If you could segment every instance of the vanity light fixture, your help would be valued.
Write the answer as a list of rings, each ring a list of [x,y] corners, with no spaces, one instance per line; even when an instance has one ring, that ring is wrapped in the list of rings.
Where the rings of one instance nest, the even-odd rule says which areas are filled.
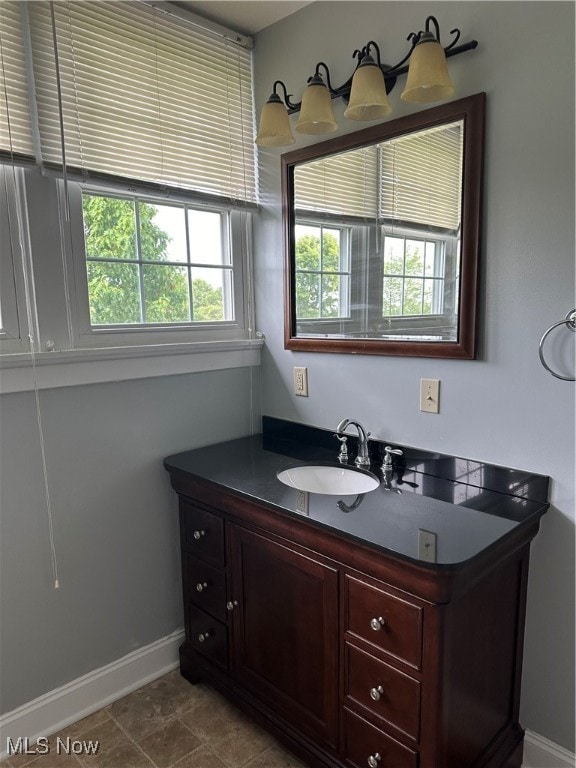
[[[378,45],[371,40],[360,50],[355,50],[352,57],[357,60],[356,69],[348,80],[338,88],[331,85],[329,67],[323,61],[317,64],[314,73],[309,79],[301,102],[294,102],[282,80],[275,81],[272,94],[263,108],[256,143],[261,146],[287,146],[295,142],[288,117],[291,113],[301,112],[295,130],[301,133],[318,135],[334,132],[338,128],[330,101],[341,96],[348,105],[343,115],[348,119],[366,121],[381,119],[393,111],[387,96],[394,88],[398,76],[408,73],[406,86],[400,97],[403,101],[422,104],[447,100],[455,93],[448,71],[446,58],[476,48],[478,44],[475,40],[457,46],[461,34],[459,29],[450,30],[455,39],[445,48],[441,46],[439,23],[433,15],[426,18],[424,31],[409,34],[407,40],[411,42],[410,50],[402,60],[392,67],[382,63]],[[279,87],[283,92],[283,100],[277,92]]]

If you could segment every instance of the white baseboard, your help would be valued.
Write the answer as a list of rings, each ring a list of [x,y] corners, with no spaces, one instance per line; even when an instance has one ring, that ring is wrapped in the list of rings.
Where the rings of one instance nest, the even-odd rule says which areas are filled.
[[[575,754],[570,752],[536,733],[527,730],[525,734],[523,762],[522,768],[575,768],[576,763]]]
[[[48,736],[89,715],[172,670],[178,667],[178,649],[184,637],[184,631],[177,631],[129,654],[116,661],[79,678],[32,701],[0,717],[0,760],[7,755],[7,738],[14,742],[20,737],[28,738],[32,745],[40,736]]]

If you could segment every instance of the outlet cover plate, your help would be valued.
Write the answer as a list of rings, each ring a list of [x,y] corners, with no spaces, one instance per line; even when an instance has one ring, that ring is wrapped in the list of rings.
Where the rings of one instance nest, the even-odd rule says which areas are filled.
[[[307,367],[294,367],[293,372],[294,395],[308,397],[308,388]]]

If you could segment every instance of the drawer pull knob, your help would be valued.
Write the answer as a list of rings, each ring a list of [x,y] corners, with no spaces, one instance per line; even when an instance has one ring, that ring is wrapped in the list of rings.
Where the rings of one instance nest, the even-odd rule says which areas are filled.
[[[205,537],[205,531],[203,530],[195,530],[193,533],[193,538],[196,540],[200,540],[204,535]]]
[[[378,764],[381,760],[381,755],[377,752],[373,754],[375,755],[370,755],[368,758],[368,765],[372,768],[377,768]]]
[[[229,601],[226,603],[226,607],[228,611],[233,611],[236,606],[238,605],[238,601],[234,600],[235,601]]]
[[[198,640],[201,644],[207,640],[211,637],[211,633],[208,631],[198,635]]]
[[[202,592],[206,589],[208,585],[207,582],[200,582],[196,584],[196,589],[198,592]]]
[[[376,701],[380,700],[381,696],[384,692],[382,685],[378,685],[378,686],[371,689],[370,690],[370,696],[372,700]]]
[[[372,630],[376,631],[381,630],[384,625],[385,625],[385,621],[383,617],[379,617],[377,618],[372,618],[370,622],[370,626]]]

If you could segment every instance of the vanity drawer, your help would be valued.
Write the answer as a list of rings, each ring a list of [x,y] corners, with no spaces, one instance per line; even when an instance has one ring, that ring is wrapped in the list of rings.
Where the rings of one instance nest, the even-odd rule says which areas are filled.
[[[345,695],[347,704],[358,704],[366,708],[380,719],[389,723],[414,739],[418,739],[420,724],[420,683],[412,678],[371,655],[353,646],[347,644],[345,650]]]
[[[217,566],[223,566],[225,562],[224,537],[224,523],[221,518],[203,509],[183,501],[180,503],[181,525],[181,534],[186,548],[196,556],[207,562]]]
[[[227,668],[228,654],[228,642],[226,626],[195,606],[188,605],[186,611],[186,640],[198,652],[223,666]]]
[[[413,667],[419,669],[421,665],[422,633],[422,608],[414,604],[351,577],[346,576],[346,630],[354,634]]]
[[[419,760],[418,753],[408,748],[348,710],[344,710],[345,724],[345,759],[348,764],[357,768],[365,768],[369,766],[373,768],[417,768]]]
[[[188,554],[185,554],[185,598],[216,618],[224,622],[227,620],[225,574],[202,561]]]

